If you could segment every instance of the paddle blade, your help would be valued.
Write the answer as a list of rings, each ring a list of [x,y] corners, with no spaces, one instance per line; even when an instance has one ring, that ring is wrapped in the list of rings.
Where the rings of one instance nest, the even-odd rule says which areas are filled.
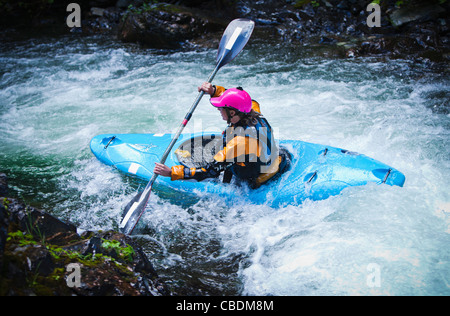
[[[119,226],[119,230],[126,235],[130,235],[134,229],[140,218],[144,212],[149,198],[151,193],[151,186],[143,191],[139,193],[128,203],[123,212],[122,216],[122,220]]]
[[[220,42],[217,56],[216,61],[219,69],[220,68],[235,58],[242,50],[247,43],[253,31],[255,24],[252,20],[246,19],[235,19],[229,24],[224,33]]]

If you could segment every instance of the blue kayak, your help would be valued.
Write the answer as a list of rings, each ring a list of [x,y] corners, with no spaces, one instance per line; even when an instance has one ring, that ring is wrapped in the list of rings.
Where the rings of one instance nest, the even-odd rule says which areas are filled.
[[[252,189],[243,186],[239,187],[232,183],[225,184],[219,179],[206,180],[199,182],[192,180],[183,180],[173,181],[168,177],[159,176],[156,181],[157,184],[185,193],[198,195],[207,194],[218,194],[234,201],[238,200],[245,200],[257,204],[265,204],[275,207],[291,204],[300,204],[307,199],[316,200],[322,200],[338,194],[346,188],[354,186],[361,186],[371,182],[379,184],[396,185],[402,187],[405,181],[405,176],[399,171],[385,164],[363,155],[343,149],[295,140],[279,140],[279,146],[290,153],[291,159],[289,169],[275,179],[268,182],[257,189]],[[103,163],[113,166],[123,172],[144,179],[148,181],[153,175],[153,168],[165,151],[172,138],[172,134],[102,134],[94,137],[90,143],[91,152]],[[215,153],[221,149],[222,139],[222,134],[204,132],[193,134],[181,134],[168,157],[165,164],[170,166],[183,164],[188,167],[199,167],[212,160]]]

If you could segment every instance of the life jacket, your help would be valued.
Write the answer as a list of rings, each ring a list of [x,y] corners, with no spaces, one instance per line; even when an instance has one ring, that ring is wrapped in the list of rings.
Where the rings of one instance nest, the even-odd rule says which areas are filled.
[[[241,124],[231,125],[224,131],[223,136],[224,148],[213,157],[215,161],[221,163],[229,163],[229,168],[235,177],[253,184],[261,174],[271,173],[273,168],[272,163],[277,163],[278,149],[274,141],[272,134],[272,130],[266,119],[262,117],[256,117],[257,123],[253,126],[246,126]]]
[[[274,177],[280,170],[280,166],[283,161],[283,156],[279,156],[279,151],[272,134],[272,129],[266,119],[262,116],[256,117],[257,123],[253,126],[247,126],[240,121],[236,124],[230,124],[223,133],[223,149],[216,153],[213,162],[201,168],[188,168],[181,165],[172,167],[172,180],[187,179],[195,179],[200,181],[206,178],[218,177],[222,171],[225,171],[224,182],[229,182],[231,173],[239,179],[247,182],[251,187],[255,188],[268,181]],[[213,97],[220,96],[226,89],[220,86],[215,86],[215,93]],[[260,107],[257,101],[252,100],[252,109],[261,114]]]

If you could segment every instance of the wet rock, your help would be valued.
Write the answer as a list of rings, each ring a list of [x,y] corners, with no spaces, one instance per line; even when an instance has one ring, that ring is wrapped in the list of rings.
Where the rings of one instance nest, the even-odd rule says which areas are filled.
[[[101,34],[110,35],[114,36],[117,32],[118,26],[124,13],[122,9],[116,7],[100,8],[96,7],[92,7],[82,18],[82,28],[72,28],[70,32],[77,32],[87,34]]]
[[[426,4],[425,5],[421,4],[422,5],[404,7],[394,11],[390,14],[390,18],[393,25],[397,27],[410,22],[414,21],[423,22],[428,21],[437,17],[441,14],[445,12],[445,9],[440,6],[436,4],[432,5]]]
[[[114,231],[100,232],[85,232],[80,235],[76,232],[76,227],[72,224],[64,222],[51,215],[33,207],[25,205],[16,199],[1,197],[0,210],[0,295],[81,295],[85,296],[112,295],[170,295],[168,288],[159,278],[151,263],[141,249],[133,245],[133,240],[127,236]],[[74,285],[68,282],[71,277],[71,264],[79,268],[79,282]]]
[[[208,33],[218,31],[222,29],[227,25],[226,21],[207,16],[198,11],[193,10],[182,7],[169,5],[164,5],[147,11],[142,13],[132,13],[127,14],[120,26],[118,35],[119,39],[125,42],[138,42],[148,47],[157,48],[178,48],[182,46],[184,42],[203,36]]]
[[[132,5],[134,1],[132,0],[118,0],[116,3],[116,7],[123,9],[127,8],[131,5]]]
[[[216,23],[210,17],[216,14],[218,4],[204,4],[194,1],[180,1],[185,7],[167,5],[154,7],[155,9],[140,12],[129,10],[120,23],[118,36],[122,41],[143,43],[146,47],[171,48],[189,47],[186,43],[209,47],[217,47],[216,37],[220,37],[221,33],[231,19],[239,17],[249,18],[257,22],[253,38],[275,46],[281,44],[294,46],[317,45],[325,46],[334,51],[338,42],[351,42],[356,43],[350,52],[343,52],[343,56],[361,56],[384,55],[395,58],[405,58],[414,59],[426,57],[438,61],[443,61],[449,53],[449,37],[448,26],[450,22],[448,16],[449,4],[432,4],[424,5],[419,1],[411,1],[408,8],[396,8],[397,1],[382,2],[381,27],[368,27],[366,22],[369,12],[365,11],[368,5],[355,0],[279,1],[258,0],[233,3],[223,21]],[[392,17],[396,22],[400,27],[394,27],[391,23]],[[185,6],[194,6],[205,10],[194,10]],[[329,55],[324,49],[324,57]]]
[[[267,0],[237,1],[218,0],[209,2],[194,0],[167,1],[167,2],[135,0],[80,0],[82,11],[82,28],[67,28],[60,16],[67,15],[64,4],[55,1],[46,12],[42,12],[32,19],[28,17],[18,18],[23,9],[15,1],[5,1],[10,11],[2,22],[7,23],[22,23],[32,21],[32,25],[47,25],[55,30],[55,23],[61,26],[65,32],[84,34],[101,34],[113,36],[122,41],[139,43],[152,48],[187,49],[195,47],[216,47],[222,33],[229,21],[235,18],[248,18],[257,22],[253,39],[274,46],[281,45],[302,46],[326,44],[329,49],[341,42],[358,42],[362,47],[356,47],[350,55],[363,56],[384,54],[389,57],[415,59],[428,56],[434,60],[447,62],[449,51],[450,2],[437,0],[424,2],[417,0],[403,1],[387,0],[381,2],[381,27],[369,27],[366,21],[369,14],[366,10],[367,3],[355,0],[315,0],[271,1]]]
[[[7,178],[6,174],[2,173],[0,173],[0,196],[6,196],[8,191]]]
[[[102,8],[94,7],[92,7],[90,11],[93,16],[98,16],[102,17],[103,16],[106,9]]]
[[[117,2],[117,0],[88,0],[88,2],[89,6],[94,7],[108,7],[115,6]]]

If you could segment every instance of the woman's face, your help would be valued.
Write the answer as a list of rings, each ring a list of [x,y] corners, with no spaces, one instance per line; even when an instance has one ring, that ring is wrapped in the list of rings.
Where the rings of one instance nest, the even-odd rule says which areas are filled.
[[[229,110],[230,118],[231,123],[236,124],[240,119],[240,118],[237,114],[236,116],[236,111],[232,110]],[[228,116],[227,111],[224,109],[226,108],[218,108],[221,114],[223,120],[228,122],[229,117]]]
[[[223,120],[226,121],[228,120],[228,117],[226,112],[224,108],[218,108],[218,110],[219,110]]]

